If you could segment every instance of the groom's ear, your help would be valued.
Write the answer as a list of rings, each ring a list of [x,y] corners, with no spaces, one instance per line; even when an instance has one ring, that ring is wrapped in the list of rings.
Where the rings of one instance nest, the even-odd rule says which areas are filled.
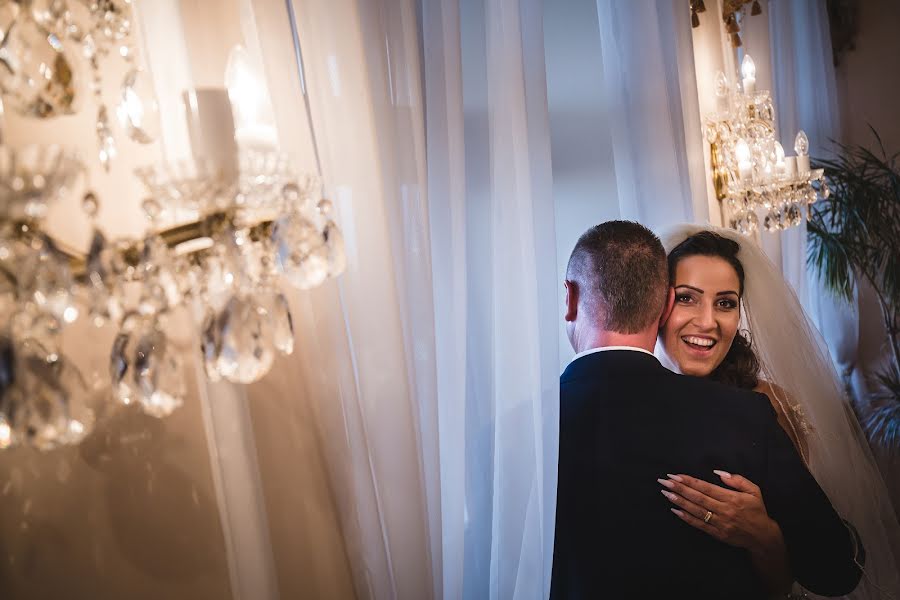
[[[574,322],[577,316],[578,294],[578,289],[577,285],[574,281],[566,280],[564,282],[564,286],[566,290],[566,295],[565,299],[566,309],[564,320],[568,322]]]
[[[673,287],[669,287],[668,290],[665,305],[659,321],[659,327],[661,328],[666,322],[670,316],[672,312],[674,304],[675,295],[675,291]]]

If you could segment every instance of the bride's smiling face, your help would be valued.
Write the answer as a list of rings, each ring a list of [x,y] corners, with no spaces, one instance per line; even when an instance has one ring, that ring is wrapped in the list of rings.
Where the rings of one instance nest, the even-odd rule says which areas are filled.
[[[706,377],[724,360],[739,327],[740,315],[739,278],[734,268],[724,259],[715,256],[693,255],[682,258],[676,265],[674,278],[675,302],[671,315],[660,330],[660,342],[665,352],[683,374]]]

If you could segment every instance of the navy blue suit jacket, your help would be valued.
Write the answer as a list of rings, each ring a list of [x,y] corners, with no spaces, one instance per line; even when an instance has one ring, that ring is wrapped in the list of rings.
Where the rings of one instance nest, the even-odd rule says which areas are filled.
[[[561,377],[559,476],[551,597],[557,600],[577,598],[766,598],[762,581],[753,568],[748,551],[727,545],[683,522],[669,511],[673,505],[661,494],[658,479],[669,473],[683,473],[720,485],[713,468],[744,475],[760,486],[769,515],[782,527],[794,577],[809,590],[824,595],[843,595],[857,586],[861,573],[854,563],[855,542],[778,423],[767,396],[668,371],[652,355],[626,350],[610,350],[582,356],[571,363]]]

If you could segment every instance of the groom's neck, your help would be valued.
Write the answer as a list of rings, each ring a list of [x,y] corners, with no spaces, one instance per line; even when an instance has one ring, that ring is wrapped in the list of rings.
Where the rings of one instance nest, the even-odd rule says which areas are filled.
[[[576,352],[582,352],[590,349],[613,346],[626,346],[638,348],[653,352],[657,337],[657,332],[656,328],[649,328],[648,330],[632,334],[602,330],[596,330],[589,332],[580,340]]]

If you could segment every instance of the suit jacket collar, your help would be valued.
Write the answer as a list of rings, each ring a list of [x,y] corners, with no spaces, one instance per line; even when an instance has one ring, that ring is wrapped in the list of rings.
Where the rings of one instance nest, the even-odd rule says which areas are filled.
[[[664,369],[655,356],[647,353],[631,350],[609,350],[588,354],[580,357],[570,363],[561,376],[561,383],[588,376],[596,376],[600,373],[617,373]]]

